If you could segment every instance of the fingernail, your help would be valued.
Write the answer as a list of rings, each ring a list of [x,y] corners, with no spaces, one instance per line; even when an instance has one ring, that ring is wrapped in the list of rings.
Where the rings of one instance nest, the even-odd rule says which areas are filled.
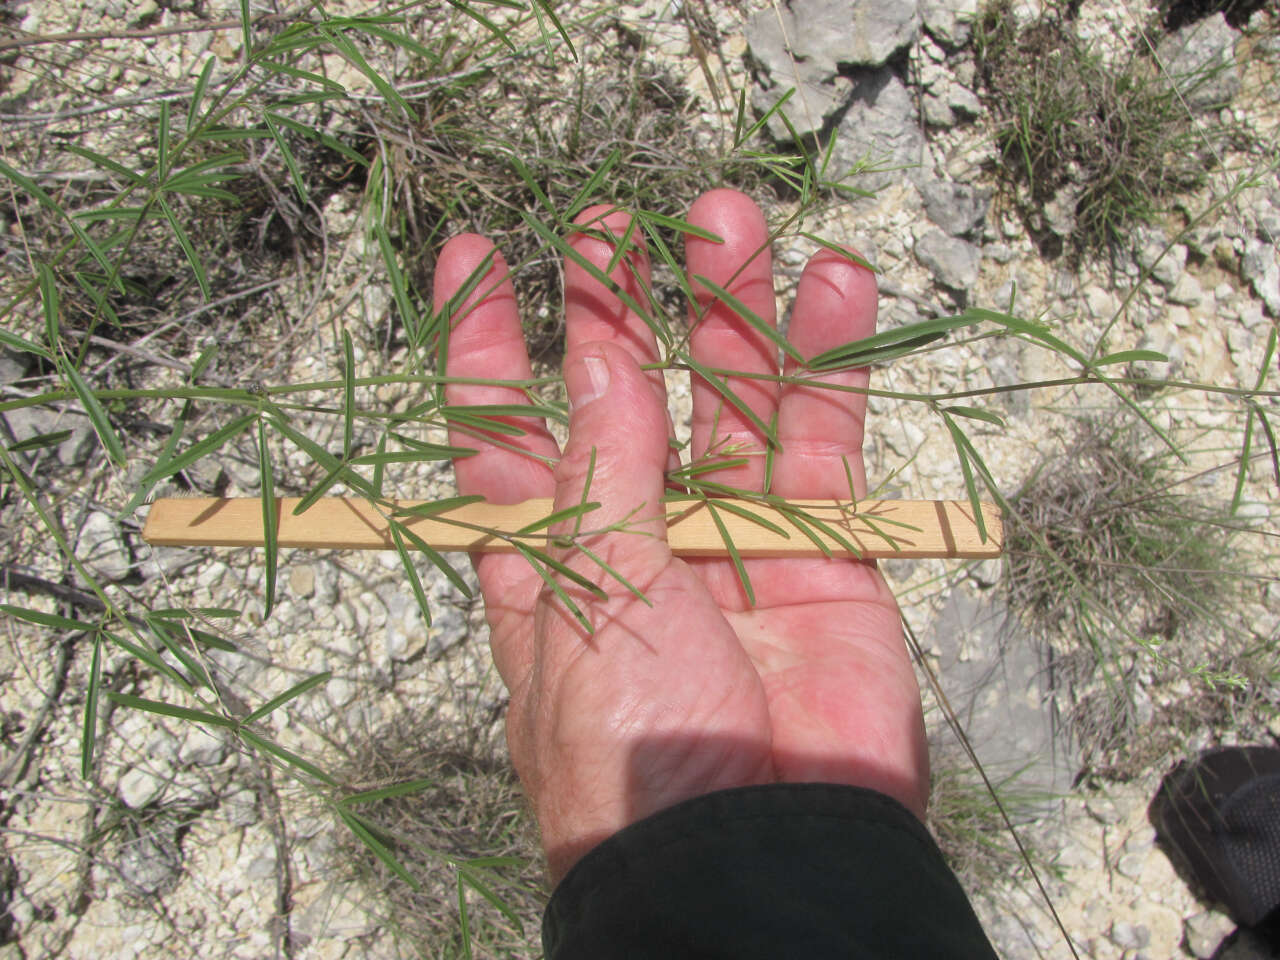
[[[586,370],[589,387],[579,381],[576,393],[572,400],[573,409],[579,409],[599,398],[608,389],[610,382],[610,374],[607,362],[602,356],[585,356],[582,361],[582,367]]]

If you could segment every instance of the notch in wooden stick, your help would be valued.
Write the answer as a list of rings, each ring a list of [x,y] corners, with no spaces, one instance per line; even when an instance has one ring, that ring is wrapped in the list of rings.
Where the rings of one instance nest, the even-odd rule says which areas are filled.
[[[1000,555],[1003,545],[1002,517],[995,504],[981,503],[985,540],[969,501],[813,501],[796,501],[777,506],[742,499],[713,501],[726,507],[716,511],[741,557],[823,556],[818,540],[835,556],[852,556],[842,541],[855,548],[860,558],[988,558]],[[296,516],[297,498],[279,498],[276,512],[279,546],[321,549],[395,549],[387,516],[392,516],[437,551],[514,552],[512,541],[488,532],[497,531],[510,536],[548,516],[553,508],[549,498],[508,505],[473,502],[429,517],[403,512],[428,501],[394,501],[380,507],[359,498],[323,498]],[[251,547],[264,545],[261,501],[256,498],[180,498],[156,500],[150,507],[142,538],[153,545]],[[672,552],[684,556],[727,556],[728,550],[704,500],[674,498],[664,503]],[[545,544],[549,534],[543,531],[520,538],[528,544]],[[589,512],[580,525],[584,533],[592,530]],[[758,518],[743,517],[735,507]]]

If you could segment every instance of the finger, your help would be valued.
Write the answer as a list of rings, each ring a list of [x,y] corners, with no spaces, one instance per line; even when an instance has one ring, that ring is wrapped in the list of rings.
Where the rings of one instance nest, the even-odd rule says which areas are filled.
[[[850,476],[858,499],[866,494],[866,482],[862,448],[867,402],[865,394],[790,383],[783,385],[778,416],[778,435],[781,449],[776,458],[771,491],[787,498],[848,498]],[[788,333],[789,340],[806,359],[839,345],[875,334],[877,303],[875,276],[870,270],[826,248],[813,256],[800,279]],[[866,388],[869,378],[867,367],[854,370],[820,375],[822,382],[845,387]],[[789,374],[802,372],[798,364],[789,358],[784,371]]]
[[[569,241],[572,248],[601,273],[606,274],[616,287],[608,287],[577,261],[566,259],[565,271],[566,354],[589,343],[606,342],[622,346],[640,364],[656,363],[660,359],[655,335],[644,319],[627,301],[648,308],[650,286],[650,261],[641,231],[631,229],[631,215],[614,206],[596,205],[585,210],[574,221],[588,231],[574,234]],[[660,404],[667,409],[666,385],[661,370],[650,370],[645,373]],[[679,468],[679,455],[673,450],[668,453],[667,469]],[[674,438],[674,427],[668,415],[667,437]],[[624,240],[628,249],[620,258],[615,253]]]
[[[691,208],[688,221],[723,238],[720,244],[691,235],[686,240],[687,266],[698,304],[692,310],[691,350],[695,360],[704,366],[776,376],[779,367],[773,343],[693,278],[702,275],[724,289],[771,326],[777,322],[767,228],[761,210],[744,194],[722,188],[703,195]],[[763,489],[765,437],[758,424],[722,396],[714,387],[695,373],[693,383],[692,456],[748,457],[747,464],[703,475],[720,483],[753,490]],[[769,425],[777,407],[778,385],[774,381],[728,376],[726,386],[762,425]]]
[[[664,492],[664,467],[668,453],[666,410],[628,349],[616,343],[598,342],[580,346],[566,358],[564,371],[571,409],[569,439],[556,471],[556,510],[571,508],[585,499],[601,505],[567,527],[585,532],[580,541],[634,582],[633,575],[644,581],[646,572],[658,571],[670,559],[662,499]],[[591,533],[625,521],[625,530]],[[578,562],[572,549],[565,554],[582,570],[590,566]]]
[[[434,301],[439,307],[447,303],[492,256],[485,276],[453,314],[445,374],[450,377],[507,380],[528,379],[532,375],[508,268],[489,240],[471,233],[451,238],[439,255],[434,278]],[[554,493],[553,464],[560,451],[540,417],[496,417],[525,431],[522,435],[476,433],[451,423],[450,443],[478,450],[474,455],[454,461],[459,493],[481,495],[493,503],[513,503],[536,497],[549,497]],[[526,596],[519,596],[519,585],[529,580],[529,568],[519,556],[490,554],[473,558],[492,624],[505,608],[532,610],[537,588],[525,588]],[[522,389],[494,385],[448,384],[445,391],[449,405],[522,404],[529,400]],[[494,650],[504,677],[511,676],[498,650]]]

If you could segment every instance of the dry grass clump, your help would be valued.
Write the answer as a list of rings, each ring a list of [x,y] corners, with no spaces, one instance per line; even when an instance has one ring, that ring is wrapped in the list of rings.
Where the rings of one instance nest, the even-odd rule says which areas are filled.
[[[1033,636],[1054,647],[1058,679],[1074,702],[1073,731],[1080,741],[1084,759],[1122,776],[1159,761],[1187,730],[1217,728],[1266,685],[1267,670],[1274,670],[1275,641],[1253,633],[1243,612],[1265,582],[1244,547],[1248,524],[1192,485],[1195,479],[1168,448],[1157,447],[1128,421],[1113,419],[1081,419],[1073,439],[1060,453],[1045,460],[1011,500],[1007,580],[1012,609],[1023,611]]]
[[[404,716],[346,745],[347,766],[336,774],[344,781],[368,790],[388,785],[419,784],[417,789],[358,806],[358,812],[414,880],[406,883],[347,828],[335,824],[334,870],[371,894],[366,905],[391,932],[406,955],[425,957],[479,956],[532,957],[540,955],[536,923],[545,895],[542,889],[543,864],[535,827],[498,736],[486,737],[477,729],[448,732],[431,716]]]

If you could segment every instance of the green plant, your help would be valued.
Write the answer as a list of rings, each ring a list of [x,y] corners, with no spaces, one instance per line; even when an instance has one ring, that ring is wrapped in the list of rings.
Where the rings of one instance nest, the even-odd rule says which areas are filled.
[[[214,730],[263,771],[260,794],[287,812],[319,810],[348,840],[339,846],[381,904],[423,913],[423,926],[401,925],[406,944],[466,955],[473,935],[498,949],[522,950],[512,912],[532,931],[531,858],[509,774],[489,739],[494,718],[447,709],[357,734],[325,728],[311,707],[348,676],[269,643],[291,556],[276,545],[230,562],[242,582],[210,599],[198,583],[128,573],[110,585],[76,535],[82,515],[104,504],[131,537],[147,496],[178,490],[259,493],[268,520],[278,494],[360,496],[390,514],[393,496],[420,496],[453,451],[440,441],[445,426],[503,430],[505,409],[449,410],[441,395],[451,307],[428,296],[434,254],[447,231],[472,228],[494,236],[510,260],[531,323],[549,346],[558,320],[557,272],[573,216],[592,201],[627,205],[655,260],[654,296],[636,306],[658,334],[664,370],[706,376],[736,405],[730,372],[704,370],[688,352],[688,286],[679,257],[683,210],[708,185],[786,185],[784,203],[771,212],[772,239],[831,245],[810,231],[857,184],[829,182],[822,157],[759,150],[745,89],[726,99],[720,129],[704,140],[689,136],[695,105],[631,36],[612,5],[529,3],[409,6],[387,15],[343,17],[316,6],[289,17],[241,20],[239,55],[205,58],[175,96],[140,97],[117,121],[78,124],[74,111],[49,121],[59,136],[13,139],[0,161],[7,239],[0,344],[19,355],[24,373],[0,398],[0,415],[40,409],[63,421],[1,447],[3,526],[13,539],[6,565],[6,627],[23,640],[57,638],[33,655],[30,680],[17,670],[4,681],[41,691],[77,739],[89,834],[100,826],[110,714],[135,711]],[[1069,388],[1114,398],[1161,444],[1180,444],[1149,413],[1150,384],[1121,374],[1126,363],[1159,355],[1073,340],[1073,333],[1005,312],[977,309],[883,332],[827,352],[781,382],[866,365],[929,365],[938,352],[1012,344],[1042,352],[1062,371],[1043,380],[939,389],[869,389],[871,395],[927,411],[955,452],[954,487],[963,498],[1004,497],[982,453],[1004,420],[991,408],[1004,394]],[[1268,358],[1253,385],[1173,384],[1168,388],[1231,400],[1242,485],[1266,482],[1245,473],[1269,445],[1276,390],[1267,388]],[[459,561],[422,551],[402,525],[398,560],[426,630],[442,616],[441,594],[471,589]],[[536,415],[564,420],[556,372],[544,369],[520,384]],[[60,457],[79,430],[97,442],[87,466],[68,469]],[[519,539],[533,564],[556,570],[540,528]],[[25,770],[46,729],[38,716],[12,770]],[[388,681],[378,666],[361,676],[363,699],[379,700]],[[940,800],[962,832],[986,812]],[[678,479],[697,494],[722,494],[690,465]],[[61,44],[47,61],[62,68],[82,49]],[[287,919],[290,892],[282,882],[275,911]],[[85,844],[83,876],[89,878],[97,847]],[[44,753],[44,770],[68,763],[64,754]],[[282,953],[289,944],[286,922],[272,932]],[[458,901],[459,886],[496,892]],[[297,373],[299,355],[316,361],[307,377]],[[475,735],[455,742],[451,723]]]
[[[995,173],[1044,252],[1053,255],[1065,249],[1077,256],[1107,251],[1124,245],[1135,225],[1153,222],[1169,210],[1176,196],[1203,188],[1222,146],[1241,135],[1216,121],[1192,117],[1176,90],[1155,65],[1145,44],[1113,64],[1094,46],[1080,39],[1070,15],[1051,6],[1036,19],[1024,24],[1014,15],[1012,0],[996,0],[985,7],[974,28],[975,57],[1001,160]]]

